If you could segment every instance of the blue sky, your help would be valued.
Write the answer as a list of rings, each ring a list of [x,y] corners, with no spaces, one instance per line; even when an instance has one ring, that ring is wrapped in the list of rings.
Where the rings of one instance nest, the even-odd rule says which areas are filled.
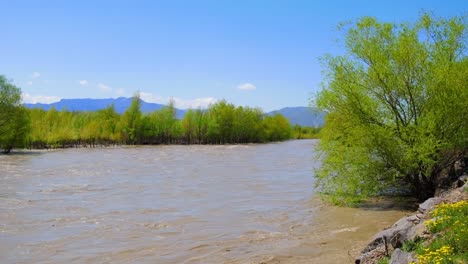
[[[333,41],[341,36],[335,27],[340,22],[366,16],[374,16],[382,20],[393,22],[414,21],[422,10],[431,11],[440,16],[461,15],[468,10],[468,2],[460,0],[444,1],[312,1],[283,0],[217,1],[44,1],[1,1],[0,74],[5,75],[24,91],[24,102],[50,102],[65,98],[103,98],[129,96],[140,90],[143,100],[166,104],[170,97],[175,99],[177,108],[204,106],[222,98],[237,105],[258,106],[268,111],[288,106],[307,106],[311,95],[319,90],[323,70],[318,59],[326,53],[339,54],[342,48]]]

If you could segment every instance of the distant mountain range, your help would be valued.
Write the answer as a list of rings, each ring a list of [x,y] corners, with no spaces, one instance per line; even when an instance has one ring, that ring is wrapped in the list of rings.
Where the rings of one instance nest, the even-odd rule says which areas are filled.
[[[121,114],[131,105],[132,98],[118,97],[120,98],[98,99],[62,99],[58,102],[53,103],[49,104],[43,104],[39,103],[35,104],[23,104],[28,108],[41,108],[45,110],[48,110],[53,107],[58,110],[79,111],[95,111],[103,109],[107,107],[113,103],[114,105],[115,111]],[[153,103],[149,103],[141,100],[141,108],[142,112],[146,113],[151,112],[162,109],[165,105]],[[185,114],[186,110],[176,109],[176,117],[181,120]]]
[[[320,111],[313,109],[309,107],[288,107],[277,110],[268,113],[269,115],[273,115],[279,113],[286,117],[290,122],[293,126],[297,124],[301,126],[320,127],[324,125],[325,119],[325,112]]]
[[[23,104],[28,108],[40,108],[46,110],[48,110],[53,107],[58,110],[79,111],[95,111],[103,109],[114,103],[115,111],[121,114],[131,105],[132,98],[119,97],[115,99],[111,98],[107,99],[63,99],[58,102],[47,104],[35,103],[37,104]],[[315,111],[308,107],[288,107],[267,113],[269,115],[273,115],[279,113],[288,118],[291,124],[295,125],[297,124],[301,126],[311,126],[315,127],[319,126],[323,126],[325,113],[321,112]],[[165,105],[153,103],[149,103],[142,100],[141,103],[141,111],[147,113],[162,109]],[[176,116],[178,119],[182,119],[186,112],[186,110],[180,109],[176,109]]]

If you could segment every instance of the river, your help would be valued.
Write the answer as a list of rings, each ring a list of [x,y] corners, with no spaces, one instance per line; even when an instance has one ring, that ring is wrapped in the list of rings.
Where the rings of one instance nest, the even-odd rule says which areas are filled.
[[[0,263],[258,263],[351,263],[358,252],[378,230],[390,225],[406,212],[395,209],[371,210],[328,206],[315,196],[313,171],[318,165],[314,158],[314,150],[317,140],[303,140],[268,144],[234,145],[150,146],[20,152],[16,154],[0,156]]]

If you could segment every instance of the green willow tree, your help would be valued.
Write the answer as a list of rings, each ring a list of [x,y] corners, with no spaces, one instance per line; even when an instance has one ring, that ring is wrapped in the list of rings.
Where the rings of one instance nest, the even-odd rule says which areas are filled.
[[[323,164],[317,172],[318,184],[322,191],[341,201],[347,202],[374,194],[390,185],[409,186],[415,196],[422,199],[432,196],[440,181],[441,172],[453,163],[459,154],[467,150],[468,144],[468,65],[466,40],[467,28],[466,19],[459,17],[447,19],[436,18],[428,14],[422,14],[417,22],[400,24],[382,23],[371,17],[364,17],[355,23],[339,26],[345,35],[346,54],[342,56],[325,56],[324,61],[327,68],[325,81],[322,91],[317,94],[314,104],[328,113],[320,146]]]
[[[264,141],[278,141],[285,140],[291,138],[291,126],[289,122],[285,117],[280,114],[276,114],[273,116],[268,116],[264,118],[263,123],[264,131]]]
[[[206,143],[206,139],[208,128],[208,115],[205,111],[201,109],[197,109],[194,113],[195,125],[195,137],[197,141],[198,144],[202,144]]]
[[[100,121],[100,136],[99,138],[101,142],[109,141],[114,144],[120,141],[120,134],[117,129],[117,125],[119,121],[120,117],[118,113],[115,110],[114,104],[111,105],[104,109],[97,111],[96,119]]]
[[[195,142],[196,138],[196,123],[195,116],[196,114],[194,110],[190,109],[185,113],[185,114],[182,120],[181,121],[181,125],[183,132],[184,141],[188,144],[192,144]]]
[[[138,93],[132,98],[132,102],[130,106],[124,113],[121,120],[121,129],[123,136],[125,144],[138,144],[141,129],[140,129],[142,117],[141,106],[141,101]]]
[[[173,143],[175,138],[179,137],[179,129],[177,120],[176,115],[175,102],[171,99],[168,104],[168,105],[163,108],[159,111],[159,125],[161,133],[162,141],[167,144]]]
[[[30,129],[30,119],[27,111],[21,104],[21,90],[17,87],[6,80],[4,76],[0,75],[0,147],[5,153],[9,153],[13,147],[23,147]]]

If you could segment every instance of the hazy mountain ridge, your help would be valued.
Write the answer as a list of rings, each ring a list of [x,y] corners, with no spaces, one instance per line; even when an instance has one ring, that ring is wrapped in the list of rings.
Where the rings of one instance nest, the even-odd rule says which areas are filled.
[[[324,125],[325,119],[325,113],[309,107],[288,107],[270,112],[267,114],[273,115],[279,113],[286,117],[292,125],[296,125],[314,127],[320,127]]]
[[[39,103],[35,104],[23,104],[28,108],[41,108],[45,110],[48,110],[53,107],[58,110],[79,111],[95,111],[103,109],[107,107],[112,104],[114,104],[115,111],[120,114],[124,113],[126,109],[131,105],[132,98],[118,97],[120,98],[96,99],[62,99],[58,102],[53,103],[49,104],[43,104]],[[146,113],[161,109],[166,105],[154,103],[149,103],[141,100],[141,108],[142,112]],[[177,118],[181,119],[185,114],[186,110],[176,109],[176,114]]]
[[[39,103],[35,104],[23,104],[28,108],[40,108],[46,110],[48,110],[53,107],[58,110],[79,111],[96,111],[107,107],[113,103],[116,111],[121,114],[131,105],[132,98],[118,97],[120,98],[96,99],[62,99],[58,102],[47,104],[43,104]],[[288,107],[269,112],[266,114],[271,115],[279,113],[286,117],[292,125],[309,126],[317,127],[318,126],[323,126],[325,113],[314,110],[308,107]],[[166,105],[154,103],[149,103],[141,100],[141,108],[142,112],[146,113],[161,109]],[[176,115],[178,119],[182,119],[186,112],[186,110],[176,108]]]

